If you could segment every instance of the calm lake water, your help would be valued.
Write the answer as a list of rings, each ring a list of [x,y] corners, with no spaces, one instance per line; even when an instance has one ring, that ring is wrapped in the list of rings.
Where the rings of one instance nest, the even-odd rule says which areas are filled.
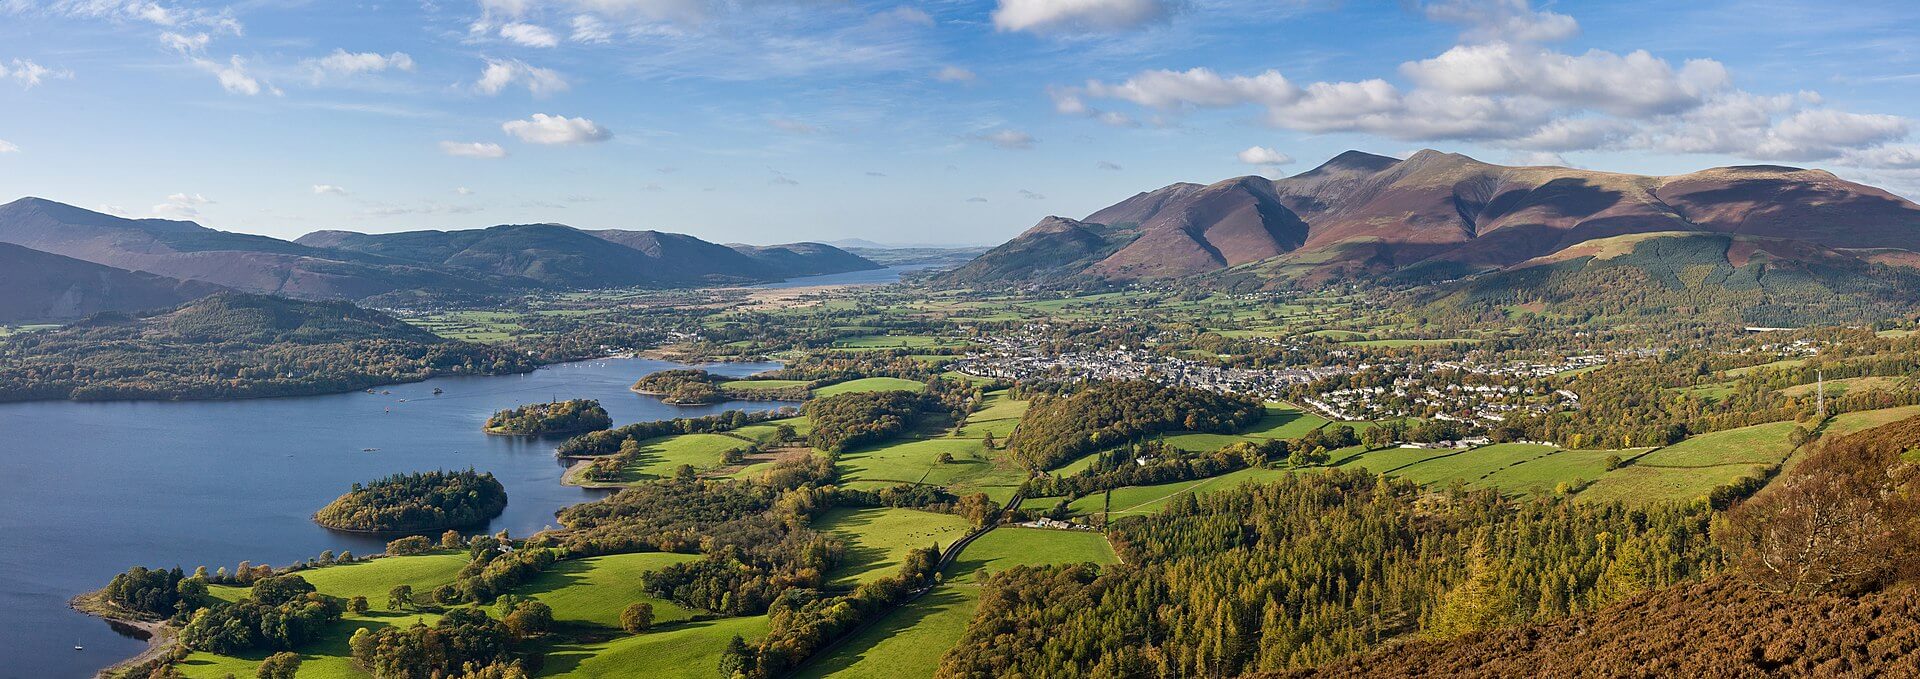
[[[901,282],[903,273],[929,268],[928,264],[913,264],[869,270],[793,278],[781,281],[756,285],[750,287],[763,288],[787,288],[829,285],[881,285]]]
[[[627,389],[641,375],[686,365],[642,359],[608,359],[551,366],[526,375],[446,378],[384,388],[387,392],[216,402],[32,403],[0,405],[0,562],[0,678],[83,677],[140,651],[145,643],[115,633],[105,622],[68,609],[68,598],[99,587],[130,566],[231,568],[242,559],[282,566],[328,551],[381,552],[384,540],[327,531],[309,520],[312,513],[352,485],[396,472],[471,467],[497,475],[509,494],[509,506],[486,530],[525,535],[555,524],[555,510],[601,495],[558,483],[564,469],[551,452],[557,441],[485,436],[480,427],[490,413],[522,403],[571,398],[599,398],[617,424],[715,413],[730,409],[766,410],[783,403],[741,402],[691,407],[670,406]],[[779,367],[776,363],[699,365],[721,375],[741,376]]]

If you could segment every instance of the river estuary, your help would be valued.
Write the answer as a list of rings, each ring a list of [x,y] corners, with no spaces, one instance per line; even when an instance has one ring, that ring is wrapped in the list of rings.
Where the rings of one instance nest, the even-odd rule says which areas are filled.
[[[42,402],[0,405],[0,601],[0,678],[83,677],[140,651],[145,643],[119,634],[102,621],[68,609],[68,598],[103,585],[131,565],[230,568],[239,561],[283,565],[331,551],[380,552],[383,539],[331,532],[312,523],[309,515],[352,485],[396,472],[471,467],[496,474],[509,494],[509,507],[486,530],[525,535],[555,524],[554,511],[600,494],[559,484],[564,468],[551,452],[557,441],[490,437],[480,433],[483,420],[495,410],[548,399],[598,398],[618,425],[738,409],[765,410],[784,403],[740,402],[693,407],[671,406],[627,390],[642,375],[685,365],[644,359],[607,359],[550,366],[525,375],[445,378],[383,388],[383,392],[217,402]],[[777,364],[721,364],[703,367],[720,374],[739,376],[776,368]]]

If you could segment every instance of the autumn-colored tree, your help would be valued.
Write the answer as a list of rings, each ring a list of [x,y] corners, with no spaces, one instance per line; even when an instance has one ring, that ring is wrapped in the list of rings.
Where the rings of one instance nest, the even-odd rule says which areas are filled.
[[[654,617],[654,610],[651,604],[646,602],[636,602],[626,607],[621,613],[621,622],[623,629],[631,633],[637,634],[645,632],[651,628]]]

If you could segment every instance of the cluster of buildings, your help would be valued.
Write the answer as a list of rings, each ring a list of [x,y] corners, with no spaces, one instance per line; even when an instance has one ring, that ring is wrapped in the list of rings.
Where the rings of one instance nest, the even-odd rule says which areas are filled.
[[[1339,365],[1266,369],[1225,367],[1157,352],[1148,348],[1123,346],[1109,349],[1075,346],[1070,351],[1045,351],[1045,325],[1035,325],[1021,331],[978,339],[986,347],[952,363],[951,369],[974,376],[1015,380],[1081,381],[1145,379],[1167,384],[1280,400],[1288,398],[1295,388],[1327,378],[1372,371],[1395,375],[1390,385],[1334,389],[1295,400],[1335,420],[1375,420],[1399,417],[1430,417],[1485,424],[1499,422],[1520,412],[1542,412],[1563,405],[1579,408],[1579,395],[1565,389],[1543,389],[1519,381],[1604,365],[1609,356],[1601,354],[1575,356],[1556,361],[1482,361],[1469,358],[1422,362]],[[1429,376],[1440,372],[1489,377],[1494,384],[1433,383]]]

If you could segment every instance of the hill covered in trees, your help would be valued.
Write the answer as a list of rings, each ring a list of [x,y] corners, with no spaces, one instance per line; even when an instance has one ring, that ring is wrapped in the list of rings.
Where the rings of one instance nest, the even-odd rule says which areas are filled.
[[[1493,491],[1437,493],[1363,471],[1328,470],[1287,476],[1276,482],[1201,495],[1180,494],[1158,515],[1120,520],[1108,532],[1124,564],[1104,568],[1086,565],[1007,569],[986,579],[979,607],[961,640],[941,661],[941,677],[1027,676],[1076,677],[1147,676],[1228,676],[1309,666],[1365,651],[1386,640],[1420,635],[1443,638],[1593,609],[1635,593],[1716,573],[1723,559],[1706,534],[1712,511],[1701,505],[1634,509],[1548,499],[1514,506]]]
[[[301,395],[347,391],[450,374],[498,374],[531,371],[536,365],[526,357],[507,349],[445,339],[383,313],[340,302],[314,302],[225,291],[168,310],[147,314],[103,313],[58,330],[25,334],[0,340],[0,400],[72,399],[77,400],[181,400]]]
[[[1141,381],[1092,383],[1069,394],[1040,398],[1028,409],[1009,443],[1019,459],[1032,469],[1047,470],[1086,454],[1121,444],[1140,436],[1170,431],[1231,432],[1253,424],[1264,412],[1263,404],[1256,399]]]
[[[364,485],[356,483],[352,489],[316,512],[314,518],[320,525],[339,530],[388,533],[413,533],[479,526],[499,515],[508,503],[503,485],[489,473],[478,473],[470,469],[458,472],[436,471],[392,475]]]
[[[484,428],[487,433],[499,435],[530,436],[579,433],[607,429],[612,423],[606,411],[597,400],[577,399],[524,405],[496,412],[485,421]]]

